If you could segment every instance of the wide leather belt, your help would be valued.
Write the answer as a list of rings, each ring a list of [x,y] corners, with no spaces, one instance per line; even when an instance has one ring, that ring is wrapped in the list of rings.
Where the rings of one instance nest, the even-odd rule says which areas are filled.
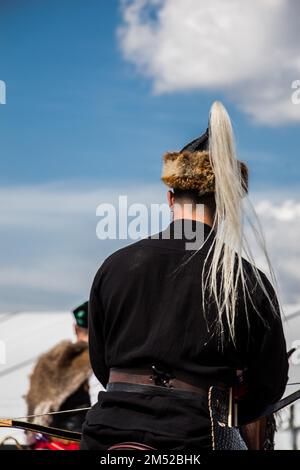
[[[208,393],[209,385],[202,383],[195,383],[196,381],[200,382],[199,377],[197,381],[195,377],[188,374],[176,373],[172,373],[159,369],[154,364],[152,367],[135,369],[113,368],[110,369],[109,379],[109,383],[123,382],[126,383],[146,385],[156,386],[165,388],[197,392],[203,395],[204,394]]]

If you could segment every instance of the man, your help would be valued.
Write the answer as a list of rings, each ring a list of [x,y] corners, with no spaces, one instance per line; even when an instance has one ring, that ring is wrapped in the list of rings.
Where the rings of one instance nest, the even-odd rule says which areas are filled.
[[[167,229],[156,236],[142,240],[118,251],[105,260],[95,277],[90,293],[89,336],[91,363],[95,374],[106,389],[105,393],[100,392],[98,402],[88,413],[83,428],[82,449],[105,449],[130,441],[128,448],[153,448],[165,450],[194,450],[218,448],[245,449],[246,445],[237,428],[229,426],[246,423],[259,417],[267,405],[279,399],[284,392],[287,379],[288,363],[279,307],[274,289],[264,274],[256,268],[254,260],[249,255],[247,260],[240,255],[245,238],[242,221],[242,200],[248,192],[248,167],[235,157],[230,119],[221,103],[214,103],[211,110],[208,130],[178,152],[167,153],[164,157],[163,180],[172,190],[168,192],[168,200],[174,219]],[[244,376],[244,394],[239,390],[239,402],[236,397],[237,380]]]
[[[73,310],[74,320],[74,329],[76,337],[76,343],[66,340],[62,341],[40,357],[37,362],[30,378],[30,386],[26,398],[28,415],[37,415],[54,412],[88,407],[91,405],[90,388],[89,384],[92,373],[89,359],[88,344],[88,302],[85,302]],[[34,423],[80,432],[86,411],[72,413],[40,416],[32,419]],[[73,450],[78,449],[78,444],[73,442],[45,436],[30,436],[31,445],[35,449],[64,450]],[[93,386],[93,395],[95,395],[95,386]]]

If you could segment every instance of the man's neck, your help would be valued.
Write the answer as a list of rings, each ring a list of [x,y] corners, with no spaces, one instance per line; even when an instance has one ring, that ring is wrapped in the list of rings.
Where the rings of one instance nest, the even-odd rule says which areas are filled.
[[[206,213],[202,214],[202,216],[198,214],[189,212],[190,213],[188,213],[184,211],[174,211],[173,218],[174,221],[184,219],[196,221],[203,223],[210,226],[211,228],[213,225],[213,219],[210,214]]]

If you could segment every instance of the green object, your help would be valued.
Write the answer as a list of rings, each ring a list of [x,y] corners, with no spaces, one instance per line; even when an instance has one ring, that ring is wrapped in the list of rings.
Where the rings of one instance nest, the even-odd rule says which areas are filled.
[[[85,302],[74,309],[73,312],[75,319],[77,325],[82,328],[88,328],[88,301]]]

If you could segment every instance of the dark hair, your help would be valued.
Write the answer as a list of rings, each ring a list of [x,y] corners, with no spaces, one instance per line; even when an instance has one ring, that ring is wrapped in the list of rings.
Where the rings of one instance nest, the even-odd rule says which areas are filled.
[[[215,197],[213,192],[207,193],[203,195],[199,195],[196,190],[191,190],[173,189],[174,196],[175,202],[181,204],[185,203],[189,203],[193,205],[202,204],[206,206],[214,213],[216,209]]]

